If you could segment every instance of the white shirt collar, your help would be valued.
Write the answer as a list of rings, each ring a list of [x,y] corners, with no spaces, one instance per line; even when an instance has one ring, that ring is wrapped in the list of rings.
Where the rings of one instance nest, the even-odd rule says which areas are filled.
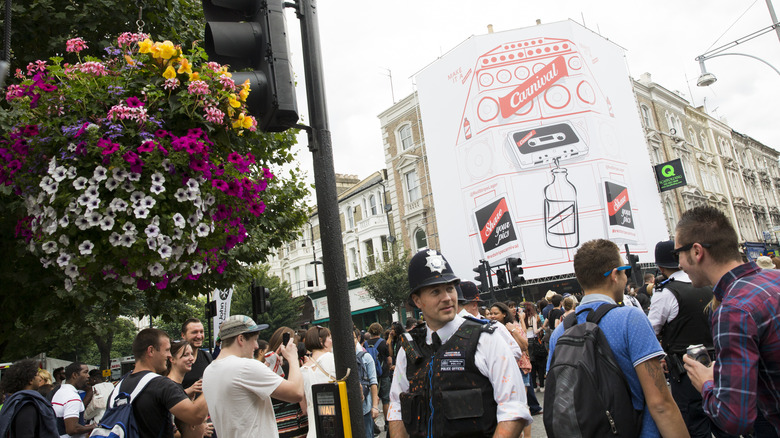
[[[446,343],[449,338],[453,335],[464,321],[464,318],[457,314],[454,319],[443,326],[443,327],[436,331],[441,340],[442,344]],[[433,332],[426,322],[426,343],[431,344],[432,342],[431,335]]]

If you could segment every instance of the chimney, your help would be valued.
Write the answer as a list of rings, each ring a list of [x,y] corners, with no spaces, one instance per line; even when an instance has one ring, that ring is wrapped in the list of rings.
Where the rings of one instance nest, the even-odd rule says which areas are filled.
[[[649,84],[652,82],[651,75],[649,72],[644,72],[646,73],[642,73],[640,76],[639,82],[646,83],[644,84]]]
[[[536,25],[538,25],[542,24],[541,21],[541,19],[536,19]]]
[[[488,24],[487,27],[489,35],[490,33],[491,35],[494,31],[493,30],[493,26],[492,24]]]

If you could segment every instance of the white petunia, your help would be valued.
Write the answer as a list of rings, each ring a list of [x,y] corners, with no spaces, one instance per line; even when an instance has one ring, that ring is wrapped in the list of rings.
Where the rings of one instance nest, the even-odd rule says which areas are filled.
[[[85,188],[88,181],[85,177],[81,176],[74,180],[72,184],[75,189],[78,190],[82,190]]]
[[[64,234],[63,234],[58,238],[59,243],[65,246],[68,246],[70,242],[68,236]]]
[[[154,225],[159,227],[160,225],[160,220],[159,215],[155,215],[151,220],[150,223]]]
[[[59,182],[65,179],[67,175],[67,171],[64,166],[60,166],[56,168],[55,168],[53,172],[51,174],[53,179],[57,182]]]
[[[161,185],[152,185],[150,189],[150,191],[156,195],[158,195],[163,192],[165,191],[165,187]]]
[[[115,223],[115,221],[113,217],[108,215],[104,215],[100,222],[100,228],[105,231],[110,231],[113,227]]]
[[[79,276],[79,270],[77,266],[72,264],[71,264],[66,267],[64,271],[67,276],[73,279],[74,279]]]
[[[120,184],[118,181],[113,178],[108,178],[105,183],[105,187],[110,191],[114,191],[119,185]]]
[[[56,157],[54,157],[49,161],[48,168],[48,173],[51,174],[52,174],[57,166],[56,159]]]
[[[99,196],[99,189],[97,185],[89,185],[83,193],[92,198],[98,198]]]
[[[188,200],[188,191],[182,188],[178,188],[174,195],[177,201],[182,202]]]
[[[163,174],[159,172],[154,172],[156,173],[152,174],[151,179],[152,185],[160,185],[164,184],[165,180]]]
[[[59,223],[60,227],[65,228],[69,225],[69,219],[67,215],[66,215],[61,218],[60,217]]]
[[[55,221],[47,221],[43,227],[43,230],[44,234],[50,235],[54,233],[57,229],[58,225],[58,223],[55,219]]]
[[[95,209],[99,208],[100,204],[100,200],[97,198],[91,198],[84,207],[89,211],[95,210]]]
[[[70,166],[67,171],[66,176],[69,179],[73,179],[75,178],[77,174],[77,170],[74,166]]]
[[[172,218],[176,227],[184,229],[186,222],[184,218],[181,214],[182,213],[175,213]]]
[[[77,199],[78,204],[84,206],[92,199],[91,197],[84,193],[82,193]]]
[[[134,209],[134,216],[139,219],[144,219],[148,216],[149,212],[149,210],[145,208],[141,207],[138,207]]]
[[[172,249],[170,246],[166,245],[161,245],[158,250],[158,254],[159,254],[161,258],[166,259],[170,258],[170,257],[172,253]]]
[[[88,255],[92,253],[92,249],[94,248],[94,244],[90,241],[89,240],[85,240],[78,246],[81,255]]]
[[[136,240],[136,238],[131,234],[126,234],[128,233],[124,234],[120,237],[120,245],[130,248]]]
[[[65,290],[69,292],[72,291],[73,285],[72,281],[69,279],[65,279],[64,282],[64,286]]]
[[[122,227],[123,231],[127,232],[131,232],[136,230],[136,225],[131,222],[126,222]]]
[[[47,175],[41,179],[41,181],[39,184],[39,185],[42,189],[45,185],[46,186],[50,185],[55,182],[53,178],[52,177]]]
[[[202,273],[204,268],[203,264],[199,262],[195,262],[192,264],[191,271],[192,275],[198,275]]]
[[[117,181],[119,182],[123,182],[127,177],[128,173],[123,169],[119,168],[116,168],[112,169],[113,178]]]
[[[159,235],[160,231],[159,227],[154,225],[149,224],[145,229],[145,234],[149,237],[156,237]]]
[[[136,191],[131,194],[130,199],[130,200],[135,207],[145,196],[146,196],[144,192],[140,191]]]
[[[196,231],[199,237],[205,237],[209,235],[210,230],[209,226],[204,223],[201,223],[197,226]]]
[[[164,273],[164,269],[162,265],[158,262],[148,267],[148,268],[152,276],[160,276]]]
[[[122,276],[121,279],[121,281],[125,284],[129,285],[135,283],[135,281],[132,277],[128,276]]]
[[[67,148],[69,152],[75,152],[77,148],[77,145],[74,143],[69,143],[69,144]]]
[[[77,217],[74,223],[79,230],[85,230],[89,227],[89,223],[87,219],[82,216],[78,216],[80,217]]]
[[[64,267],[67,266],[70,261],[71,257],[69,254],[65,253],[60,253],[59,257],[58,257],[56,262],[60,267]]]
[[[204,203],[208,208],[216,202],[216,198],[212,195],[209,195],[205,198]]]
[[[140,173],[130,172],[127,178],[127,179],[131,181],[136,182],[140,181],[141,175]]]
[[[174,230],[171,235],[172,240],[180,240],[183,235],[183,231],[180,229],[174,229]]]
[[[90,213],[85,215],[90,227],[97,226],[100,222],[102,218],[101,214],[94,211]]]
[[[109,205],[109,209],[116,212],[123,212],[127,210],[128,204],[127,202],[120,198],[114,198]]]
[[[202,215],[199,211],[195,211],[189,216],[187,220],[190,226],[192,227],[196,227],[201,219],[202,219]]]
[[[118,246],[120,243],[121,236],[118,232],[113,232],[109,237],[109,243],[113,246]]]
[[[190,191],[191,190],[199,190],[199,184],[195,179],[191,178],[187,181],[187,183],[186,184]]]
[[[57,252],[58,248],[57,243],[53,241],[48,241],[43,244],[41,248],[45,253],[50,254]]]
[[[101,166],[97,166],[94,171],[93,173],[93,177],[95,180],[99,182],[105,180],[107,177],[107,170],[105,167]]]
[[[42,265],[44,268],[48,268],[52,263],[52,260],[48,258],[40,258],[40,261]]]
[[[197,246],[197,242],[192,242],[187,248],[187,253],[190,254],[194,253],[197,249],[198,245]]]
[[[150,209],[156,204],[156,201],[150,196],[146,196],[139,202],[139,206],[144,207]]]
[[[194,200],[199,198],[200,196],[200,191],[198,190],[188,190],[187,193],[187,199],[191,201],[195,201]]]
[[[158,245],[157,240],[156,238],[151,238],[151,237],[146,239],[147,245],[150,250],[154,251],[156,250]]]
[[[173,247],[173,255],[176,260],[179,260],[181,256],[182,256],[184,252],[184,248],[182,246],[178,245],[174,246]]]
[[[121,188],[125,191],[129,193],[135,190],[135,185],[131,182],[129,180],[125,180],[122,184]]]

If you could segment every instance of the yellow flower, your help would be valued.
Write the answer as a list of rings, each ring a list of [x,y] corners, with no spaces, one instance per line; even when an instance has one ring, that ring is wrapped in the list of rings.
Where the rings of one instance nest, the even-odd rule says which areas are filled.
[[[139,48],[139,53],[150,53],[152,52],[153,42],[148,38],[143,41],[138,42]]]
[[[239,97],[242,102],[245,102],[248,96],[249,92],[247,89],[242,89],[239,93]]]
[[[182,57],[180,60],[181,63],[177,71],[177,73],[182,74],[187,73],[185,74],[192,75],[193,73],[191,67],[192,67],[188,60],[187,59]]]
[[[176,73],[172,66],[168,66],[164,73],[163,72],[163,77],[167,79],[172,79],[176,77]]]
[[[131,57],[128,55],[124,55],[125,59],[129,66],[134,66],[136,65],[136,61]]]
[[[231,94],[229,97],[229,105],[234,108],[237,108],[241,106],[240,102],[236,99],[236,95],[235,94]]]
[[[246,116],[245,113],[241,113],[236,120],[232,123],[233,128],[240,129],[248,129],[252,127],[254,123],[254,118],[250,116]]]
[[[171,41],[166,40],[162,43],[156,43],[154,57],[157,58],[169,59],[177,54],[178,50]]]
[[[190,74],[190,81],[193,81],[200,80],[200,77],[198,72],[194,72]]]
[[[224,75],[228,77],[232,77],[232,73],[228,71],[228,67],[224,66],[222,66],[220,73],[222,75]]]

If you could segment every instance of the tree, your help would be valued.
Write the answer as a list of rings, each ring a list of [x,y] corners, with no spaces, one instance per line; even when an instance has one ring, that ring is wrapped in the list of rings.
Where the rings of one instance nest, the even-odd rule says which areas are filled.
[[[259,315],[256,322],[269,324],[269,328],[260,334],[261,339],[268,340],[273,332],[280,327],[296,328],[301,315],[305,298],[301,296],[293,298],[289,284],[278,277],[269,275],[269,265],[254,265],[248,270],[249,275],[246,280],[235,285],[231,304],[231,314],[241,314],[252,316],[252,304],[249,286],[252,278],[256,278],[257,284],[270,289],[270,296],[271,312]]]
[[[409,297],[408,275],[409,252],[406,251],[400,256],[385,262],[380,263],[375,273],[362,278],[361,283],[371,297],[387,310],[393,313],[402,310]]]

